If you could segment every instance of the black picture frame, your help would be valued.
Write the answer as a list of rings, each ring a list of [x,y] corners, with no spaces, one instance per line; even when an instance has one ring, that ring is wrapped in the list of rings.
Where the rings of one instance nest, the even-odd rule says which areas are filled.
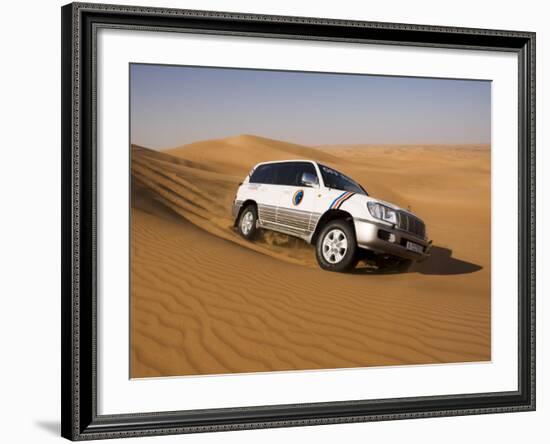
[[[339,423],[524,411],[535,410],[535,33],[526,32],[461,28],[298,17],[274,16],[95,4],[73,3],[62,7],[62,80],[62,277],[62,436],[76,440]],[[518,335],[518,391],[353,401],[131,414],[97,415],[96,344],[96,179],[97,175],[96,152],[95,32],[99,27],[222,34],[362,43],[368,43],[515,52],[519,63],[519,129],[518,148],[519,170],[518,198],[519,202]]]

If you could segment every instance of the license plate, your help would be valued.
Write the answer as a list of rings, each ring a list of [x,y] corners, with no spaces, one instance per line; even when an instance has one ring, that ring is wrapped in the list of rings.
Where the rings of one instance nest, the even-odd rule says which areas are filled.
[[[409,250],[419,253],[423,253],[423,246],[420,245],[409,241],[407,241],[406,244],[406,248]]]

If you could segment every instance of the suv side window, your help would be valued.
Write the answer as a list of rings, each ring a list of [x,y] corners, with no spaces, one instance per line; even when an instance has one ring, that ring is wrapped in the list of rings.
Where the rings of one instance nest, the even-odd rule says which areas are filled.
[[[275,183],[275,171],[274,164],[264,164],[266,165],[261,165],[255,169],[250,178],[249,183],[271,184]]]
[[[275,174],[275,180],[274,184],[292,186],[304,186],[301,182],[302,174],[305,172],[309,173],[316,177],[317,177],[315,167],[310,162],[285,162],[274,164],[276,173]]]
[[[280,163],[275,164],[276,168],[276,179],[274,183],[278,185],[294,185],[297,172],[297,168],[296,163],[290,162],[286,162]]]
[[[296,186],[306,186],[301,183],[302,174],[306,173],[310,174],[313,176],[317,178],[317,182],[319,181],[317,173],[315,168],[313,164],[309,162],[300,162],[295,164],[297,167],[297,173],[295,177]]]
[[[260,165],[252,174],[249,180],[250,183],[273,184],[277,185],[298,186],[304,186],[301,182],[301,178],[304,172],[311,174],[317,178],[317,174],[315,168],[311,162],[283,162],[281,163],[277,163]]]

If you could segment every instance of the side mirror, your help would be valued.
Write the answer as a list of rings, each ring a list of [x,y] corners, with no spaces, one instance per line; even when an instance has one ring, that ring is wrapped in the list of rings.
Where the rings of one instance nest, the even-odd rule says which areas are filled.
[[[310,187],[314,187],[318,186],[318,178],[314,175],[310,173],[306,172],[304,172],[301,177],[301,181],[300,181],[302,185]]]

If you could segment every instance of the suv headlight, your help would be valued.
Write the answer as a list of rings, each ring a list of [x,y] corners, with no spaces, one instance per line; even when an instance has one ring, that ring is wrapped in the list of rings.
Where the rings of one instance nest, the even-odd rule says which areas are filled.
[[[396,211],[384,205],[374,202],[368,202],[367,207],[370,213],[373,217],[393,224],[397,224],[397,215]]]

